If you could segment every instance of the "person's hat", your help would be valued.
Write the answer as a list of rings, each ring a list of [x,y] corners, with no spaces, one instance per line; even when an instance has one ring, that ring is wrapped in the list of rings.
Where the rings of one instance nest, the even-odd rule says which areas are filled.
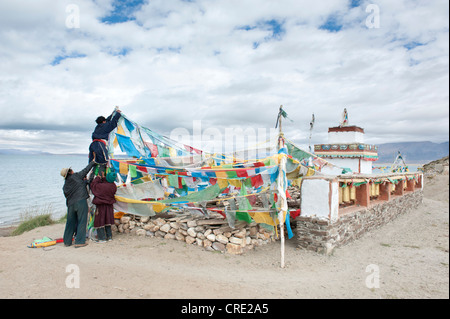
[[[70,171],[71,167],[67,168],[63,168],[60,173],[62,177],[66,178],[69,171]]]
[[[110,183],[113,183],[116,179],[116,174],[113,172],[111,172],[107,174],[106,177],[106,181]]]

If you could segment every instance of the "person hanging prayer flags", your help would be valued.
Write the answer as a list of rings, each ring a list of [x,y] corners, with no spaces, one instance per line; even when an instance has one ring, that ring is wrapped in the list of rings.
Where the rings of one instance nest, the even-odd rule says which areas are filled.
[[[115,110],[107,119],[100,115],[96,120],[97,125],[92,134],[92,142],[89,147],[89,162],[92,162],[94,155],[97,163],[101,166],[102,170],[104,170],[109,159],[107,147],[110,132],[114,130],[117,126],[117,124],[121,116],[121,112],[117,106]]]

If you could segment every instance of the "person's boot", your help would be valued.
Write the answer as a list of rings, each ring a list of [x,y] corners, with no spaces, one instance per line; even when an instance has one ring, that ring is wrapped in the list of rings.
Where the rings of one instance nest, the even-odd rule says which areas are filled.
[[[112,232],[111,225],[107,225],[106,227],[105,225],[106,239],[108,241],[112,241]]]
[[[97,242],[99,243],[103,243],[106,242],[105,233],[105,229],[104,227],[100,227],[98,228],[97,229],[97,240],[98,238]]]

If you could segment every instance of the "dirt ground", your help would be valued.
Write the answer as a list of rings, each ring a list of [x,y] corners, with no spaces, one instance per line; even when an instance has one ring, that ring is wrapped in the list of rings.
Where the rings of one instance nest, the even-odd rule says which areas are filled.
[[[216,298],[246,299],[263,298],[277,299],[282,298],[362,298],[366,299],[383,298],[449,298],[449,175],[426,179],[423,204],[410,213],[400,216],[390,223],[365,235],[360,239],[337,249],[329,256],[297,249],[294,238],[286,242],[286,268],[280,268],[280,246],[278,242],[260,247],[239,256],[206,251],[200,248],[177,241],[117,234],[112,242],[97,244],[92,242],[84,248],[65,247],[61,244],[46,248],[31,249],[26,246],[34,240],[46,236],[53,238],[62,237],[64,225],[60,224],[39,228],[15,237],[0,237],[0,298],[187,298],[191,299]],[[76,281],[71,279],[78,274],[73,269],[79,270],[79,288],[72,288]]]

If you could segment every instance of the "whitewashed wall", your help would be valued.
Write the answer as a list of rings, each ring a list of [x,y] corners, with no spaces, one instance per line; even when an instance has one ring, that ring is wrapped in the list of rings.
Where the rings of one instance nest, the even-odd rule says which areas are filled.
[[[301,192],[301,215],[307,217],[315,217],[327,219],[334,221],[338,218],[339,199],[338,184],[339,183],[321,179],[305,179],[302,181]]]
[[[357,158],[326,158],[326,160],[333,164],[343,168],[349,168],[355,173],[359,173],[359,159]],[[369,161],[361,160],[361,174],[372,174],[372,161]],[[327,168],[326,166],[322,169],[322,173],[327,174],[335,174],[337,175],[341,173],[336,170],[337,169]]]
[[[364,133],[358,132],[328,132],[328,143],[331,144],[343,144],[360,143],[364,143]]]

